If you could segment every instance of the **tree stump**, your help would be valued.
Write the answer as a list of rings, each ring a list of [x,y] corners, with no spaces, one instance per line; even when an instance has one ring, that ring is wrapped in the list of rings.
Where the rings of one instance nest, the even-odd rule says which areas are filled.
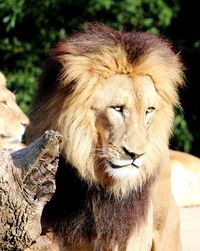
[[[25,148],[15,152],[8,150],[0,150],[0,250],[5,251],[23,250],[31,245],[39,236],[41,232],[41,226],[40,222],[42,211],[45,205],[50,199],[55,191],[55,176],[58,164],[58,158],[60,151],[61,137],[59,133],[52,131],[47,131],[41,137]]]

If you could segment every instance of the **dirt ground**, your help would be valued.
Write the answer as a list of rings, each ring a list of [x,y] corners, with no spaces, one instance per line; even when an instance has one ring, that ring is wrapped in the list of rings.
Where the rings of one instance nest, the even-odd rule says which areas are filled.
[[[200,207],[187,207],[185,208],[180,208],[181,226],[182,246],[182,251],[200,251]]]

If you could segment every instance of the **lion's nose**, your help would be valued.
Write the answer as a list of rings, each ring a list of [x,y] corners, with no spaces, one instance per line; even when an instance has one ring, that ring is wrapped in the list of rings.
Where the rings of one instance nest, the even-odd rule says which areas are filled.
[[[139,153],[141,154],[133,152],[129,150],[125,147],[123,147],[123,149],[124,153],[130,157],[134,160],[140,157],[146,153]]]

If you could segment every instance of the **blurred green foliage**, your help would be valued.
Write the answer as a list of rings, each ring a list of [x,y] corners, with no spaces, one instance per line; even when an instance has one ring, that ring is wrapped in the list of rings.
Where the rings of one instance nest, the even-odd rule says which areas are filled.
[[[37,79],[42,67],[45,58],[49,50],[58,40],[62,39],[74,30],[78,30],[85,21],[100,21],[115,28],[129,30],[134,28],[139,29],[157,34],[161,33],[167,35],[167,30],[175,19],[179,16],[181,9],[181,0],[42,0],[0,0],[0,70],[6,75],[10,89],[16,93],[18,102],[25,112],[29,114],[31,102],[34,95],[37,84]],[[179,113],[175,120],[175,136],[172,142],[178,149],[190,151],[193,138],[183,117]],[[199,50],[200,46],[200,40],[195,40],[193,46]],[[177,49],[181,49],[181,39],[177,43]],[[173,37],[167,36],[173,40]]]
[[[171,144],[175,150],[190,152],[191,150],[191,144],[193,141],[193,136],[191,132],[189,130],[186,120],[185,121],[183,114],[180,112],[182,111],[177,110],[175,114],[174,125],[173,137],[171,141]]]

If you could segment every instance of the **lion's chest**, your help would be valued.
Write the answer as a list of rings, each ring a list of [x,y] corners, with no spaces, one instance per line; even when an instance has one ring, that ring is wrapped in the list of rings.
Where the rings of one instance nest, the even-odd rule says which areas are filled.
[[[134,193],[119,201],[113,197],[108,195],[103,189],[89,188],[81,179],[77,177],[75,172],[72,170],[66,172],[66,167],[63,174],[63,170],[58,172],[57,179],[57,191],[52,201],[45,207],[43,218],[43,225],[52,229],[56,236],[60,237],[65,246],[70,246],[75,247],[80,246],[84,243],[89,243],[95,240],[95,242],[100,245],[111,246],[118,244],[118,246],[123,246],[137,224],[140,224],[141,219],[144,219],[147,209],[147,199],[148,193],[145,191],[138,195]]]

